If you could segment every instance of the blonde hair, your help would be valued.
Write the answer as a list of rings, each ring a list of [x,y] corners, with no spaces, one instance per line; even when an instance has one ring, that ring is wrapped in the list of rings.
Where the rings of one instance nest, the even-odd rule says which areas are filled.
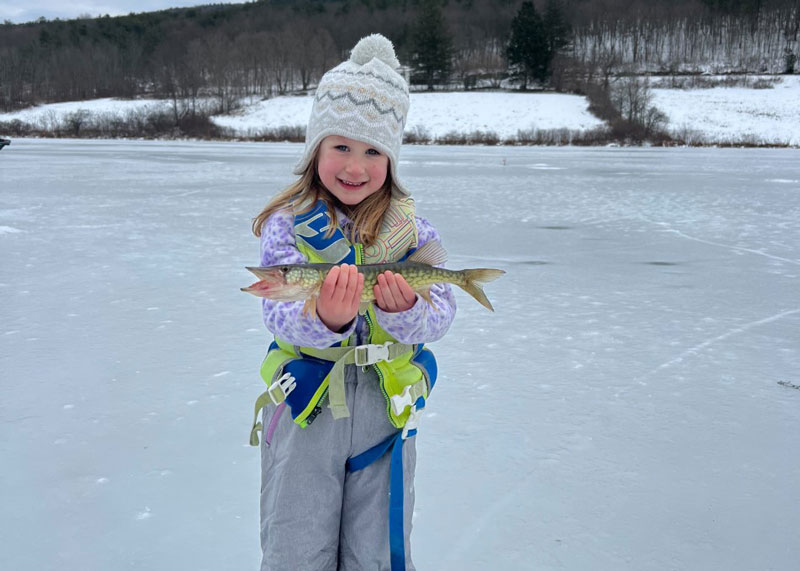
[[[313,208],[317,201],[326,203],[331,222],[325,237],[331,237],[338,226],[336,207],[352,218],[353,224],[351,235],[347,237],[352,241],[356,239],[365,246],[372,246],[377,238],[385,214],[389,208],[395,187],[391,174],[391,169],[387,167],[386,180],[381,188],[356,205],[352,206],[344,205],[331,193],[323,185],[318,175],[316,166],[319,146],[311,159],[304,173],[293,183],[271,199],[259,215],[253,219],[252,230],[256,237],[260,237],[263,224],[270,216],[279,210],[290,208],[296,214],[307,212]]]

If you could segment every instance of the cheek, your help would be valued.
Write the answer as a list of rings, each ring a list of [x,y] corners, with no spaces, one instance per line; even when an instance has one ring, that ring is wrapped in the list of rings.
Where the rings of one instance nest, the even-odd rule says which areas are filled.
[[[388,160],[386,163],[373,165],[370,171],[370,178],[373,180],[380,181],[381,186],[385,181],[387,176],[388,170]]]
[[[332,161],[326,161],[318,164],[318,174],[321,179],[330,179],[336,176],[338,172],[338,168],[336,164]]]

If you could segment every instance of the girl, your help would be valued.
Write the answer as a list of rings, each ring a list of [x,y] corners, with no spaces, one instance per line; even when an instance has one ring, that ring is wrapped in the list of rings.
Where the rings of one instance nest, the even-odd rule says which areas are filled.
[[[365,570],[415,569],[409,554],[415,460],[414,436],[419,413],[435,381],[436,366],[430,351],[421,345],[442,338],[454,318],[455,302],[448,284],[432,286],[429,303],[417,295],[400,274],[383,273],[374,287],[376,302],[358,312],[364,281],[355,264],[395,262],[439,235],[426,219],[415,216],[413,202],[397,176],[398,155],[409,104],[408,86],[396,70],[399,66],[391,42],[377,34],[362,39],[353,49],[350,59],[327,72],[320,80],[307,129],[305,152],[294,172],[301,178],[271,201],[254,221],[253,231],[261,240],[261,266],[319,262],[336,263],[324,280],[314,314],[303,314],[303,302],[262,301],[265,325],[276,336],[260,372],[270,388],[258,401],[255,414],[265,402],[262,423],[255,424],[250,443],[258,444],[257,432],[263,425],[261,516],[262,571]]]

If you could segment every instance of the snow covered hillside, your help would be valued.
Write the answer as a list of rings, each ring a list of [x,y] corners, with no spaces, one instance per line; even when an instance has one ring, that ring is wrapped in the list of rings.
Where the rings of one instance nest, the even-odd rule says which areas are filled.
[[[539,94],[526,94],[515,92],[453,92],[449,93],[412,93],[406,131],[420,130],[433,138],[440,137],[452,132],[469,133],[477,131],[494,132],[502,139],[515,137],[518,130],[563,128],[582,131],[602,126],[602,122],[589,112],[587,99],[581,96],[551,93]],[[310,113],[313,96],[276,98],[260,102],[235,115],[215,117],[215,122],[221,126],[230,127],[237,133],[244,135],[255,134],[264,129],[298,125],[304,126]]]
[[[653,104],[667,115],[669,132],[690,142],[709,144],[800,145],[800,75],[779,77],[774,88],[762,89],[719,87],[708,89],[652,89]],[[605,124],[588,111],[588,100],[583,96],[551,93],[485,92],[460,92],[438,93],[414,92],[406,131],[432,140],[449,134],[494,133],[501,140],[514,138],[519,131],[562,129],[584,133]],[[212,117],[215,124],[229,129],[234,137],[257,137],[264,132],[289,127],[304,127],[310,112],[312,96],[282,96],[249,104],[231,114]],[[0,123],[18,120],[50,132],[83,109],[85,116],[111,120],[158,109],[168,109],[171,102],[164,100],[99,100],[50,104],[11,113],[0,114]]]

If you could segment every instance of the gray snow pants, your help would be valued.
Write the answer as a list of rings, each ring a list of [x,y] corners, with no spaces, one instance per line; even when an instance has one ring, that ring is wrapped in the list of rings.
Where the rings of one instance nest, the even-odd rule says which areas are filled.
[[[346,400],[351,417],[335,420],[324,402],[322,413],[305,430],[294,423],[288,408],[283,409],[275,427],[270,444],[266,444],[266,432],[277,409],[272,405],[264,409],[261,451],[262,473],[261,498],[261,519],[262,571],[390,571],[388,518],[391,450],[362,471],[347,473],[346,460],[382,442],[397,431],[387,419],[386,404],[373,369],[348,365],[345,372]],[[409,539],[414,502],[413,480],[416,460],[414,438],[409,438],[403,445],[404,525],[407,571],[415,570],[411,560]]]

